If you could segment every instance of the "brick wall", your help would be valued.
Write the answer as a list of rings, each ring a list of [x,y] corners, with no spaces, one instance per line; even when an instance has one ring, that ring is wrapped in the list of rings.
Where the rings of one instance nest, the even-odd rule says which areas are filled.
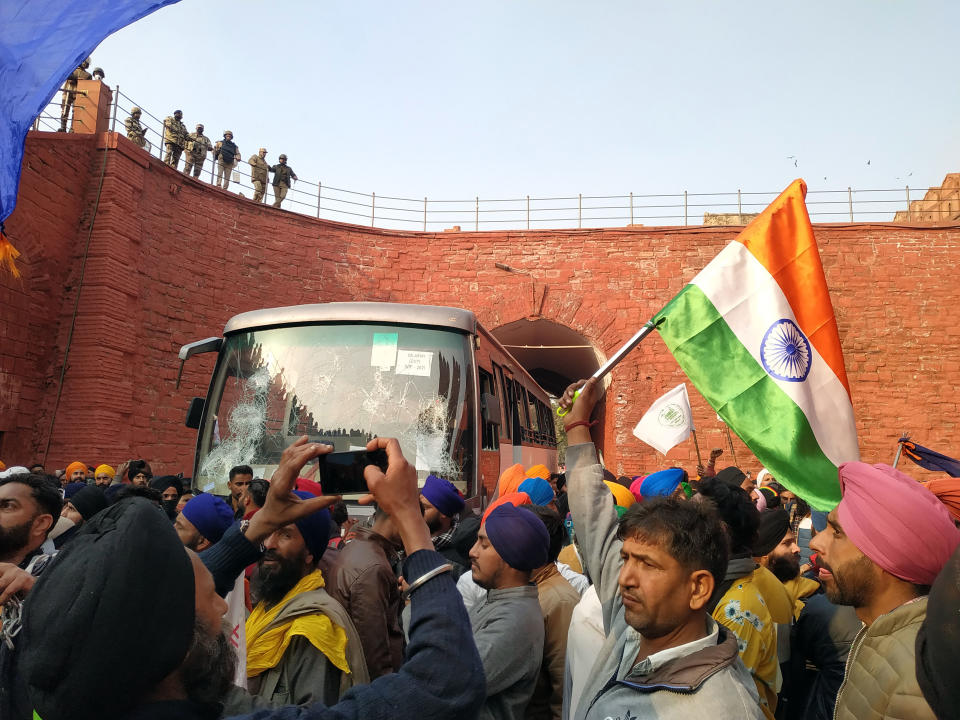
[[[79,270],[88,233],[90,245],[65,380],[47,460],[48,467],[61,467],[76,457],[91,463],[145,456],[158,472],[191,471],[195,434],[181,425],[189,397],[205,394],[213,359],[203,355],[188,364],[181,387],[176,390],[177,350],[182,343],[219,333],[230,316],[254,308],[338,300],[369,300],[454,305],[472,309],[489,329],[536,314],[573,329],[609,355],[738,233],[738,227],[634,228],[587,230],[415,233],[380,230],[318,220],[256,204],[173,171],[115,134],[75,137],[38,133],[29,137],[18,207],[6,227],[21,252],[22,283],[0,275],[0,324],[4,339],[0,354],[0,430],[5,431],[0,455],[6,462],[28,461],[44,450],[79,283]],[[952,455],[960,453],[955,431],[958,404],[951,389],[960,381],[960,341],[950,312],[955,292],[951,269],[960,263],[960,227],[917,228],[886,224],[818,225],[816,230],[844,345],[864,460],[891,462],[898,433],[909,429],[917,441]],[[655,334],[616,369],[603,415],[606,464],[619,474],[646,473],[665,463],[629,433],[649,402],[684,377]],[[727,444],[712,411],[694,391],[692,397],[702,452]],[[671,452],[669,459],[693,468],[695,453],[690,443]],[[735,447],[742,466],[759,468],[739,441]],[[499,262],[530,274],[506,274],[494,265]]]

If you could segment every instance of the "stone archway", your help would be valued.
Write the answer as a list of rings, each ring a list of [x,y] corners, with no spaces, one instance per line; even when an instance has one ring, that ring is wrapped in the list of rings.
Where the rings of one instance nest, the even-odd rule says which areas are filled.
[[[593,344],[582,335],[566,326],[541,318],[531,319],[521,319],[498,327],[491,332],[549,394],[559,397],[567,386],[578,379],[589,377],[601,366],[603,359]]]

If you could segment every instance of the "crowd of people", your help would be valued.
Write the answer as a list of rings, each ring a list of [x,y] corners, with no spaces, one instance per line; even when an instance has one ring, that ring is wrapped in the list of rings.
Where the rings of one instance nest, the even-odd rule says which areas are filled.
[[[387,451],[388,468],[366,467],[371,513],[359,522],[302,469],[332,447],[302,438],[286,449],[272,478],[257,478],[247,465],[230,470],[225,497],[197,491],[182,476],[154,476],[147,460],[92,467],[78,461],[51,475],[41,465],[4,468],[0,474],[0,718],[112,718],[448,718],[587,720],[662,718],[954,718],[960,710],[960,692],[951,669],[959,651],[960,482],[937,481],[936,492],[889,466],[852,462],[839,466],[842,500],[825,518],[825,527],[801,549],[801,531],[812,522],[810,507],[763,471],[756,480],[738,467],[716,468],[719,450],[695,474],[669,467],[638,477],[616,477],[602,466],[591,436],[591,417],[600,391],[594,380],[570,386],[562,399],[568,443],[565,473],[517,464],[503,472],[488,507],[474,514],[452,482],[431,473],[422,485],[396,440],[375,438],[366,449]]]

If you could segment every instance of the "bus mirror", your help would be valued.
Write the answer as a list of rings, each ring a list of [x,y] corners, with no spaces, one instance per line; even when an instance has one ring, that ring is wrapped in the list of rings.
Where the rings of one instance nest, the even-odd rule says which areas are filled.
[[[180,365],[176,379],[176,388],[179,389],[185,362],[195,355],[210,352],[218,352],[224,339],[217,337],[210,337],[203,340],[187,344],[182,346],[178,354],[180,361]]]
[[[187,428],[199,429],[205,404],[205,399],[200,397],[194,397],[191,401],[186,415],[185,424]]]
[[[483,422],[488,424],[501,425],[501,408],[499,398],[495,395],[487,393],[482,393],[481,397]]]

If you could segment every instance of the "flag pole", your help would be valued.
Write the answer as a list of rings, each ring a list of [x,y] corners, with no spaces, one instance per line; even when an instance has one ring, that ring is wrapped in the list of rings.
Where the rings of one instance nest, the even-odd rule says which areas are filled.
[[[703,466],[701,454],[699,446],[695,429],[691,428],[691,432],[694,442],[698,461],[698,465]]]
[[[739,467],[739,465],[736,456],[731,432],[725,422],[724,423],[726,433],[734,463],[735,466]]]
[[[896,452],[892,467],[896,468],[902,453],[903,447],[902,439],[909,439],[909,435],[906,431],[901,434],[901,439],[898,443]]]

